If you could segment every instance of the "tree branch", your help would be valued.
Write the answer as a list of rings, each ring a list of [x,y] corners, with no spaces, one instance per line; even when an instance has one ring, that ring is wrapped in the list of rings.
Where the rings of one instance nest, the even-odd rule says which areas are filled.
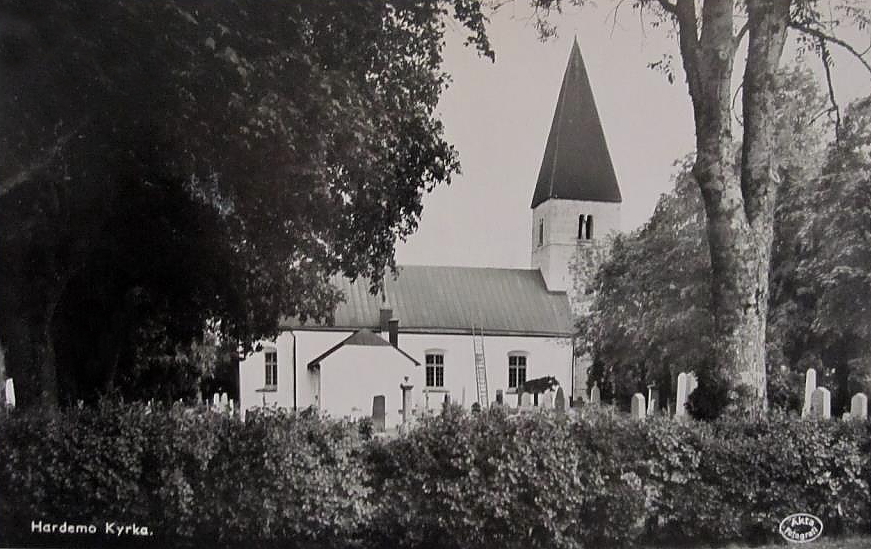
[[[671,3],[666,0],[658,0],[659,3],[663,10],[677,17],[677,6]]]
[[[861,62],[864,67],[871,73],[871,64],[863,57],[864,53],[861,53],[848,43],[834,36],[825,33],[817,29],[812,28],[804,24],[793,21],[790,21],[789,27],[798,31],[814,37],[821,41],[833,43],[843,48],[850,53]]]
[[[830,53],[826,41],[820,38],[819,41],[821,56],[826,77],[829,99],[831,106],[830,112],[835,112],[835,137],[837,143],[840,139],[841,125],[840,108],[836,100],[830,67]]]
[[[749,28],[749,21],[747,21],[741,28],[736,35],[734,41],[734,47],[737,48],[744,36],[747,32]]]

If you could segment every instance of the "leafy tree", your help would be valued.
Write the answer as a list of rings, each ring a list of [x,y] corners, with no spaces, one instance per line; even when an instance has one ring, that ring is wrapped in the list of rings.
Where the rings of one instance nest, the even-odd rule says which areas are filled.
[[[710,271],[704,241],[704,213],[699,192],[689,172],[690,160],[685,160],[673,192],[662,196],[651,219],[637,234],[621,236],[616,239],[610,256],[596,275],[594,299],[589,316],[580,322],[581,338],[589,344],[595,361],[588,383],[598,382],[605,397],[625,401],[635,392],[645,390],[649,383],[669,388],[679,372],[699,369],[710,357]]]
[[[871,138],[868,124],[869,100],[850,105],[842,122],[840,138],[827,147],[824,142],[832,127],[815,113],[825,112],[825,99],[808,73],[797,69],[783,73],[778,91],[777,154],[784,173],[776,215],[766,342],[770,401],[779,408],[800,409],[804,370],[815,366],[821,384],[832,389],[836,409],[844,406],[854,391],[867,390],[869,367],[869,322],[865,313],[871,301],[866,285],[871,269],[868,253],[867,197],[870,165],[867,144]],[[613,393],[624,398],[651,382],[673,388],[678,372],[693,370],[700,376],[700,386],[692,400],[694,412],[701,417],[715,417],[728,402],[728,395],[711,379],[710,304],[710,269],[704,234],[705,219],[700,194],[692,179],[689,161],[682,163],[674,192],[663,195],[651,220],[637,234],[621,238],[596,278],[596,295],[590,318],[581,324],[582,334],[592,345],[597,362],[590,375],[610,397]]]
[[[783,175],[774,153],[777,98],[776,75],[789,28],[797,31],[804,48],[817,50],[829,67],[829,44],[846,47],[871,70],[863,55],[833,34],[839,24],[854,23],[863,29],[871,20],[871,9],[847,0],[833,7],[818,0],[706,0],[635,0],[631,5],[653,15],[654,25],[673,25],[679,43],[680,55],[693,108],[696,136],[696,154],[691,172],[701,192],[706,215],[706,237],[711,265],[712,338],[713,382],[734,386],[747,385],[745,406],[758,409],[764,407],[766,392],[766,354],[765,339],[769,297],[769,277],[777,193]],[[732,115],[733,94],[732,83],[735,56],[745,36],[747,40],[746,62],[741,84],[742,114],[741,154],[736,162]],[[547,13],[560,10],[564,4],[583,5],[585,0],[530,0],[540,15],[539,28],[546,34],[554,30],[547,20]]]
[[[223,337],[249,343],[276,332],[280,314],[324,319],[340,297],[328,283],[331,275],[370,276],[376,284],[386,267],[392,266],[393,245],[416,229],[423,194],[458,171],[457,153],[446,141],[433,109],[449,77],[440,69],[445,23],[452,17],[468,28],[470,44],[492,58],[477,0],[383,0],[353,3],[340,0],[114,1],[0,0],[0,148],[4,154],[0,174],[0,339],[6,355],[7,374],[16,377],[23,405],[49,405],[113,389],[121,371],[153,341],[164,341],[163,354],[200,338],[206,321],[219,322]]]
[[[833,404],[837,410],[845,405],[854,392],[871,390],[871,323],[868,312],[871,301],[868,284],[871,280],[870,231],[867,223],[871,182],[871,158],[869,154],[871,101],[866,99],[850,106],[845,113],[839,139],[830,145],[819,173],[784,204],[781,225],[778,236],[772,277],[773,287],[770,338],[780,342],[781,359],[798,379],[809,366],[818,370],[818,381],[833,390]]]

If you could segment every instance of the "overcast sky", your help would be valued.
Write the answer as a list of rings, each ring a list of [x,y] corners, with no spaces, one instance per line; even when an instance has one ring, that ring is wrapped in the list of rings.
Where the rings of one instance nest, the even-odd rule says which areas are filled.
[[[611,2],[568,12],[558,22],[559,36],[544,43],[538,40],[523,1],[507,6],[493,19],[488,31],[497,55],[495,64],[477,57],[473,50],[462,46],[463,33],[459,28],[449,32],[444,65],[454,80],[439,104],[439,114],[446,127],[446,138],[459,150],[463,173],[449,186],[442,186],[426,197],[419,231],[397,248],[397,263],[529,268],[530,259],[531,210],[530,203],[573,37],[577,35],[622,193],[622,225],[625,232],[640,226],[650,217],[659,195],[672,187],[673,162],[693,150],[692,111],[676,47],[663,31],[641,25],[637,13],[623,7],[614,25]],[[835,70],[841,104],[858,95],[871,95],[871,79],[860,65],[846,56],[838,56]],[[646,65],[661,58],[663,54],[674,54],[677,79],[674,84]],[[820,61],[809,56],[806,61],[816,70]],[[786,53],[783,61],[791,62],[795,55]]]

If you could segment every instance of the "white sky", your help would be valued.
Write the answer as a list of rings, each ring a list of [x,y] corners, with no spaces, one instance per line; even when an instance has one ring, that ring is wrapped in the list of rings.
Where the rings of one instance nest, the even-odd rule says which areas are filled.
[[[439,103],[439,114],[445,125],[447,140],[459,150],[463,173],[449,186],[442,186],[426,196],[419,231],[397,247],[397,263],[528,268],[530,260],[531,214],[529,207],[573,37],[577,35],[622,193],[622,225],[625,232],[642,225],[652,213],[659,195],[672,187],[673,162],[693,150],[694,139],[691,106],[675,43],[661,31],[639,23],[638,13],[623,7],[614,26],[611,2],[566,12],[558,22],[559,36],[544,43],[538,40],[523,0],[505,6],[492,20],[488,32],[497,55],[495,65],[478,57],[472,49],[461,46],[465,35],[458,27],[449,32],[444,64],[454,81]],[[871,76],[854,60],[839,54],[834,71],[841,106],[853,97],[871,94]],[[664,53],[673,53],[676,78],[672,86],[662,74],[646,67],[651,62],[659,60]],[[821,62],[809,56],[806,61],[816,70]],[[794,58],[787,52],[784,63]],[[858,43],[867,45],[867,36]]]

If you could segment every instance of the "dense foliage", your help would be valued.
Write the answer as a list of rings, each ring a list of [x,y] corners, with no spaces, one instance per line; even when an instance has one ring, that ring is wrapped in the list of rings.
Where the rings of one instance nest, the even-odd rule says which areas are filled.
[[[826,120],[808,112],[824,110],[824,99],[806,73],[797,69],[781,74],[777,144],[782,179],[775,218],[766,340],[769,403],[780,408],[799,409],[803,372],[809,367],[817,367],[819,384],[833,390],[833,410],[841,410],[855,392],[871,390],[868,378],[871,373],[871,325],[867,313],[871,300],[868,290],[871,279],[871,233],[867,224],[868,194],[871,190],[871,158],[865,145],[871,137],[867,121],[871,107],[867,101],[856,103],[847,111],[839,137],[826,147]],[[594,300],[588,316],[579,326],[596,359],[589,382],[598,382],[606,397],[625,399],[651,382],[673,395],[678,373],[693,370],[700,376],[699,413],[702,417],[714,417],[728,400],[711,371],[711,307],[710,262],[705,235],[705,213],[700,193],[689,171],[690,162],[680,163],[674,191],[662,196],[650,221],[638,233],[618,238],[596,278]]]
[[[93,399],[118,385],[118,372],[152,363],[157,370],[199,338],[207,323],[218,324],[223,337],[246,344],[276,332],[281,315],[325,318],[340,296],[328,282],[334,274],[370,276],[376,282],[392,261],[394,244],[417,228],[423,194],[458,171],[457,153],[446,141],[434,107],[449,78],[441,68],[444,31],[452,19],[462,25],[479,52],[491,56],[479,2],[470,0],[289,1],[95,0],[1,0],[0,5],[0,150],[0,280],[0,336],[9,374],[17,379],[21,405]],[[146,385],[137,396],[151,396]]]
[[[501,406],[470,415],[453,406],[400,437],[370,439],[367,429],[305,413],[259,412],[244,420],[210,412],[104,404],[100,409],[75,410],[47,417],[24,411],[0,415],[0,544],[95,544],[104,537],[31,536],[30,520],[99,524],[111,520],[148,526],[156,535],[148,544],[237,546],[271,541],[282,546],[460,548],[490,547],[563,548],[626,546],[640,541],[685,542],[756,541],[775,538],[779,520],[798,510],[821,517],[828,536],[871,528],[871,422],[808,421],[777,415],[761,421],[725,418],[711,423],[677,422],[657,417],[638,423],[605,407],[582,409],[577,417],[542,413],[510,415]]]

